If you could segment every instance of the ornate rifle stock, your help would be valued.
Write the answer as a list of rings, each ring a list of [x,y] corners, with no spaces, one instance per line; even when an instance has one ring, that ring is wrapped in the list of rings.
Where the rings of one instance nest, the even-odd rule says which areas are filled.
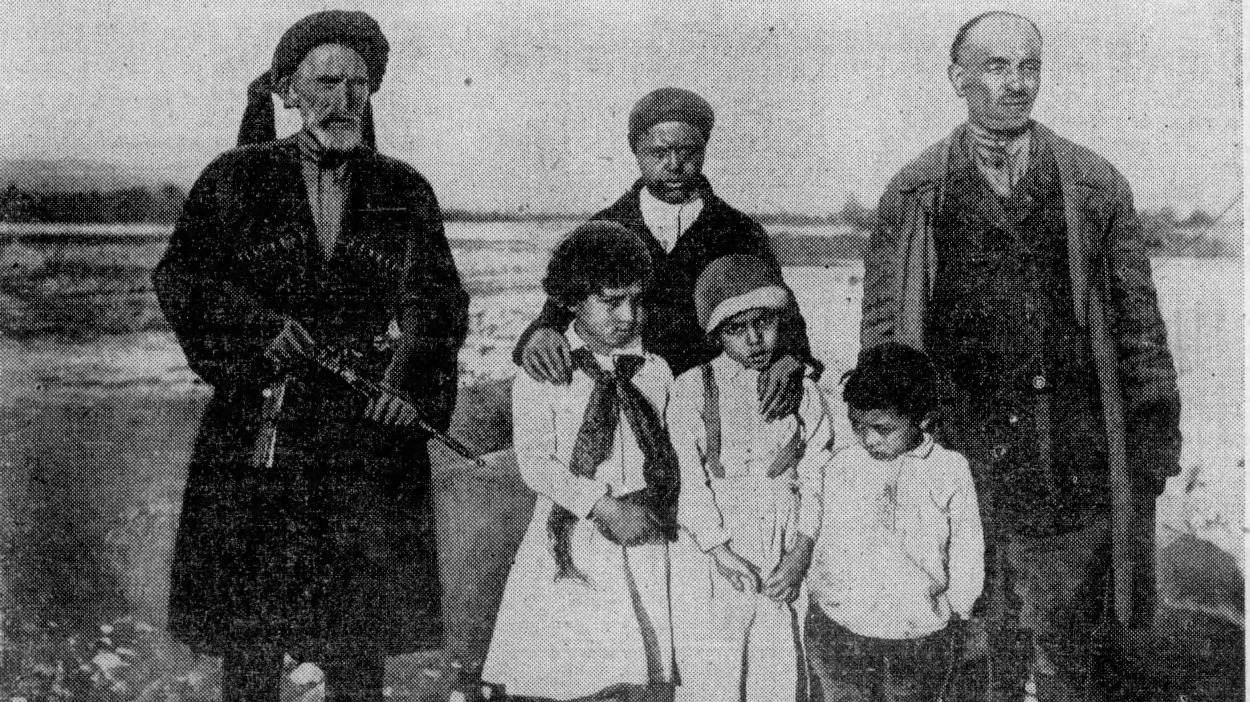
[[[405,405],[415,417],[413,424],[421,431],[462,457],[474,462],[477,466],[482,467],[486,463],[475,452],[456,439],[432,426],[421,414],[406,393],[383,382],[373,380],[357,372],[345,359],[346,353],[327,347],[323,347],[316,350],[307,360],[314,365],[338,378],[349,387],[371,399],[375,399],[385,394],[395,398]]]
[[[262,392],[262,404],[260,416],[260,428],[255,439],[251,456],[251,466],[258,468],[271,468],[274,462],[278,425],[284,402],[289,376],[268,385]]]

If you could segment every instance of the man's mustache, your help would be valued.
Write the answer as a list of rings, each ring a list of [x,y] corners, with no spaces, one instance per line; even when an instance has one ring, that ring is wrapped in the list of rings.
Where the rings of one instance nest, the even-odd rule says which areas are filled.
[[[1004,93],[1003,97],[999,101],[1003,103],[1021,103],[1028,102],[1031,98],[1031,94],[1026,91],[1024,92],[1010,92]]]

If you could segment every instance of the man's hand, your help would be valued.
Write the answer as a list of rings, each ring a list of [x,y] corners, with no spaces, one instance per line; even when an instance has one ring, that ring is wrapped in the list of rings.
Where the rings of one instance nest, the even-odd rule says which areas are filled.
[[[754,565],[734,552],[727,544],[722,544],[708,551],[713,558],[718,571],[737,591],[742,592],[749,589],[750,592],[759,592],[761,584],[759,571]]]
[[[565,386],[571,382],[572,370],[571,350],[567,338],[562,334],[550,328],[539,327],[529,338],[522,352],[521,365],[523,370],[536,381]]]
[[[806,535],[799,534],[794,548],[787,551],[775,569],[762,584],[762,591],[764,595],[777,602],[792,603],[798,596],[800,587],[810,565],[814,545],[814,541]]]
[[[314,353],[317,344],[308,332],[298,321],[288,318],[285,322],[283,329],[270,343],[266,349],[265,355],[280,366],[287,367],[300,362]]]
[[[603,535],[611,541],[622,546],[630,547],[656,541],[661,538],[659,526],[651,510],[643,506],[611,497],[606,495],[597,502],[590,515]]]
[[[371,401],[364,412],[364,416],[368,419],[388,426],[403,427],[412,425],[417,417],[417,413],[410,403],[390,393],[382,393],[380,396]]]
[[[802,400],[803,388],[802,382],[805,370],[804,365],[790,354],[777,359],[764,371],[760,374],[757,387],[761,413],[769,421],[779,419],[797,411]]]

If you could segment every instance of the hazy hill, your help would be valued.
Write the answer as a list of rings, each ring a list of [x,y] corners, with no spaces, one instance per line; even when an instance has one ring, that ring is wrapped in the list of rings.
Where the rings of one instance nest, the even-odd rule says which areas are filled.
[[[34,194],[77,192],[108,192],[156,185],[158,180],[117,164],[81,159],[13,159],[0,161],[0,187],[7,187],[11,184],[23,191]]]

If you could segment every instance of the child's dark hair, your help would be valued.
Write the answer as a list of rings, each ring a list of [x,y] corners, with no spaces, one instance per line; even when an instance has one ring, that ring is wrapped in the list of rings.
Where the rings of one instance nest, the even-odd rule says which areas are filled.
[[[579,226],[557,245],[553,252],[542,284],[544,291],[562,305],[573,306],[606,288],[623,288],[640,281],[645,286],[649,283],[653,269],[652,256],[640,236],[618,224],[604,221],[592,221]]]
[[[844,375],[843,399],[849,406],[862,410],[892,410],[912,420],[918,425],[933,414],[938,405],[940,388],[938,372],[928,356],[921,351],[897,342],[886,342],[861,351],[856,367]]]

